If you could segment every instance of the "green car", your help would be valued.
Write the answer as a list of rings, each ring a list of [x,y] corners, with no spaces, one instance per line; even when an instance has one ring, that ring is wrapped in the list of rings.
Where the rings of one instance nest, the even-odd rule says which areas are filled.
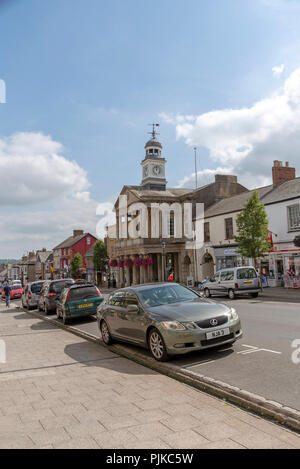
[[[76,284],[66,287],[62,292],[57,303],[57,317],[58,319],[62,318],[64,325],[71,319],[96,315],[97,307],[105,300],[98,288],[91,284]]]

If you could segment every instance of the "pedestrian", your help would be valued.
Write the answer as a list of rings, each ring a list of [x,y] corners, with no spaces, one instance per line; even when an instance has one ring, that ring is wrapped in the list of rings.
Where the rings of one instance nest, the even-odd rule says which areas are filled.
[[[11,287],[10,287],[8,283],[7,283],[4,288],[5,297],[6,301],[6,307],[9,308],[10,306]]]

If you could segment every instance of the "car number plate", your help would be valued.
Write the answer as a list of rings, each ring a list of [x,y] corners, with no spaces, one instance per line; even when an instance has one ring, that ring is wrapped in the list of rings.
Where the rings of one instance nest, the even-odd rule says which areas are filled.
[[[253,281],[247,281],[243,283],[246,285],[252,285],[253,283]]]
[[[224,329],[222,329],[211,332],[206,334],[207,338],[207,340],[209,340],[225,336],[230,335],[230,329],[228,328]]]
[[[93,305],[93,303],[88,303],[90,304],[85,304],[79,305],[80,310],[82,308],[92,307]]]

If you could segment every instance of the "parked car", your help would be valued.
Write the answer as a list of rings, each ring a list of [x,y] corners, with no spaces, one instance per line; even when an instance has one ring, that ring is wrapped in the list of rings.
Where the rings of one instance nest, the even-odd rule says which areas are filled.
[[[57,302],[62,291],[66,286],[74,284],[74,279],[62,279],[60,280],[46,281],[43,286],[39,298],[38,303],[38,307],[39,311],[45,311],[46,315],[50,312],[55,312],[56,310]]]
[[[33,308],[37,308],[38,304],[39,297],[41,293],[42,288],[45,282],[46,281],[37,281],[35,282],[29,283],[25,286],[24,291],[24,293],[22,297],[22,306],[25,308],[31,309]]]
[[[165,283],[134,287],[118,290],[97,308],[97,319],[104,343],[110,345],[114,340],[125,341],[137,345],[149,348],[154,358],[159,361],[166,361],[171,356],[209,348],[217,345],[232,344],[243,336],[240,320],[235,310],[229,307],[204,298],[190,289],[178,284],[165,284]]]
[[[10,282],[12,286],[13,285],[22,285],[22,282],[19,280],[14,280]]]
[[[24,290],[22,286],[20,285],[10,285],[11,290],[10,297],[11,300],[16,299],[20,299],[22,296],[24,292]],[[5,293],[3,288],[2,291],[2,299],[5,299]]]
[[[204,295],[208,298],[214,295],[223,295],[227,296],[231,299],[234,299],[238,295],[250,294],[252,297],[256,298],[260,291],[260,282],[258,272],[252,267],[237,267],[233,268],[223,269],[216,273],[204,286]]]
[[[98,306],[105,300],[99,289],[92,284],[77,284],[64,288],[57,302],[57,317],[62,318],[64,325],[70,320],[74,318],[84,317],[96,315]]]

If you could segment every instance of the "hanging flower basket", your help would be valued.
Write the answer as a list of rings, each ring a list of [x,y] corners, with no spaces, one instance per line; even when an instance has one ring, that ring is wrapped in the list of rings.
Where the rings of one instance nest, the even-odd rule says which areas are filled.
[[[124,262],[122,261],[121,261],[118,263],[118,267],[121,268],[125,267],[124,266]]]
[[[142,264],[142,259],[138,258],[137,257],[134,261],[134,266],[136,267],[140,267]]]
[[[149,258],[148,261],[148,265],[151,266],[153,265],[153,261],[152,258]]]
[[[118,264],[117,260],[113,259],[115,260],[111,260],[109,264],[110,267],[114,268],[118,266]]]
[[[131,268],[133,264],[131,260],[129,259],[128,259],[124,261],[124,266],[128,268]]]
[[[143,259],[142,261],[142,265],[143,267],[147,267],[148,265],[148,259]]]

